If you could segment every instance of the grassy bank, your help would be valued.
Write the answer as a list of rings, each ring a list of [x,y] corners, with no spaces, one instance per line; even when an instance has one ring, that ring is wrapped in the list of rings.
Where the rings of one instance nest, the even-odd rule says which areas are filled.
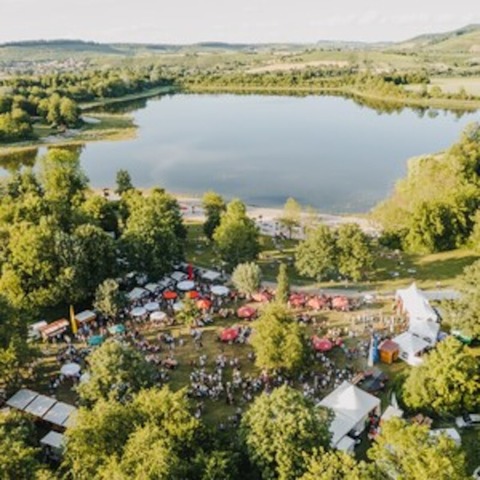
[[[261,87],[234,85],[218,86],[199,85],[191,86],[185,87],[185,91],[193,93],[220,93],[243,94],[264,94],[306,95],[310,94],[321,95],[325,95],[332,94],[366,100],[382,102],[388,105],[399,105],[407,107],[415,107],[465,111],[474,111],[480,109],[480,99],[474,100],[451,99],[445,98],[419,98],[397,97],[362,91],[354,88],[346,87],[326,88],[293,86],[277,87]]]

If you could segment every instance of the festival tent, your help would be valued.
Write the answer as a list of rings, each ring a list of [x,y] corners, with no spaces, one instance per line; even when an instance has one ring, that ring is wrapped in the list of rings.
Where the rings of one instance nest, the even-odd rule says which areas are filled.
[[[414,318],[409,321],[409,327],[408,331],[416,336],[421,338],[427,342],[432,346],[436,344],[438,337],[440,329],[440,324],[434,321],[430,320],[421,320]]]
[[[133,309],[132,309],[130,313],[132,317],[137,318],[141,318],[147,315],[147,309],[143,307],[137,307]]]
[[[180,301],[177,301],[177,302],[173,304],[173,310],[176,312],[178,312],[182,310],[184,306],[184,303]]]
[[[150,302],[146,304],[145,303],[144,307],[148,312],[152,312],[156,311],[160,309],[160,306],[158,302]]]
[[[226,328],[221,332],[220,337],[221,341],[226,342],[234,341],[239,336],[239,332],[237,328]]]
[[[41,439],[40,442],[43,445],[48,446],[56,450],[62,450],[65,444],[65,438],[63,434],[53,431],[51,431]]]
[[[199,299],[196,303],[196,305],[199,309],[204,310],[208,310],[211,308],[212,304],[212,303],[210,300],[206,299]]]
[[[113,335],[126,333],[125,332],[126,330],[124,325],[122,324],[115,324],[115,325],[108,327],[108,329],[109,333]]]
[[[227,287],[220,285],[215,285],[210,288],[210,289],[212,293],[213,294],[217,296],[225,296],[229,294],[229,290]]]
[[[46,339],[62,333],[66,330],[69,325],[68,320],[64,319],[59,319],[39,329],[43,339],[46,340]]]
[[[422,363],[422,359],[418,356],[427,349],[431,345],[421,338],[416,336],[410,332],[407,331],[392,339],[399,347],[400,353],[399,357],[407,363],[412,366],[416,366]]]
[[[88,310],[87,310],[80,312],[75,315],[75,319],[78,325],[82,325],[96,319],[96,313],[92,311]]]
[[[55,425],[63,427],[66,423],[71,415],[77,410],[74,406],[67,404],[63,402],[58,402],[43,416],[43,420],[44,420]]]
[[[307,301],[307,305],[311,308],[315,310],[320,310],[327,307],[328,303],[328,300],[324,297],[316,297],[318,296],[311,298]]]
[[[156,322],[160,322],[164,321],[167,317],[167,314],[164,312],[160,311],[156,311],[150,314],[150,320]]]
[[[336,296],[331,299],[332,307],[333,308],[337,310],[345,311],[349,309],[349,301],[348,297],[344,296]]]
[[[74,362],[64,364],[61,368],[59,372],[63,375],[67,377],[73,377],[79,374],[81,369],[80,365],[79,364]]]
[[[252,299],[256,302],[262,303],[264,302],[268,302],[272,299],[272,295],[267,292],[257,292],[252,295]]]
[[[177,294],[176,292],[169,290],[168,290],[163,293],[163,295],[164,299],[168,300],[172,300],[176,299],[178,295]]]
[[[136,287],[130,291],[127,295],[128,300],[132,302],[137,301],[143,298],[147,295],[148,295],[148,291],[143,288],[137,287]]]
[[[333,410],[334,418],[330,426],[330,430],[332,434],[331,445],[336,448],[340,442],[349,432],[353,430],[362,432],[365,428],[365,425],[370,413],[379,411],[380,405],[380,399],[368,393],[348,382],[344,381],[340,386],[322,400],[318,405]]]
[[[297,293],[294,293],[290,295],[289,299],[289,303],[294,307],[301,307],[305,305],[306,300],[305,295]]]
[[[208,270],[201,273],[201,277],[203,280],[213,282],[221,278],[221,273],[215,271],[209,270]]]
[[[313,336],[312,339],[312,343],[315,350],[319,352],[325,352],[329,351],[333,348],[333,344],[329,339],[325,338],[320,338],[317,336]]]
[[[14,408],[18,410],[24,410],[39,394],[29,389],[22,389],[17,392],[9,399],[7,400],[6,404],[10,407]]]
[[[156,293],[160,288],[159,284],[155,283],[149,283],[143,287],[151,293]]]
[[[178,283],[176,287],[179,290],[184,292],[192,290],[195,288],[195,284],[193,281],[189,280],[185,280]]]
[[[437,437],[441,435],[444,435],[451,438],[455,443],[457,446],[461,446],[461,437],[457,430],[454,428],[441,428],[437,429],[433,429],[428,432],[432,436]]]
[[[104,337],[101,335],[95,335],[88,338],[87,343],[90,346],[98,346],[102,344],[104,340]]]
[[[355,439],[352,438],[347,435],[342,438],[339,441],[336,446],[336,449],[347,453],[352,453],[354,452],[355,444]]]
[[[389,405],[382,415],[381,418],[381,422],[387,421],[392,418],[402,418],[404,413],[403,410],[402,410],[391,405]]]
[[[195,299],[199,298],[200,295],[198,291],[194,290],[191,290],[185,294],[185,297],[191,299]]]
[[[186,279],[187,278],[187,274],[183,272],[179,271],[175,271],[169,276],[176,282],[180,282]]]
[[[411,286],[405,289],[400,289],[396,291],[395,297],[399,304],[401,311],[407,315],[410,321],[415,320],[425,320],[438,321],[438,315],[431,306],[425,294],[413,283]]]
[[[250,319],[254,317],[256,313],[256,311],[254,308],[246,306],[242,306],[244,307],[240,307],[237,311],[237,316],[241,318],[243,318]]]
[[[39,417],[43,417],[48,411],[57,401],[50,397],[43,395],[39,394],[32,402],[28,404],[24,410],[26,412]]]

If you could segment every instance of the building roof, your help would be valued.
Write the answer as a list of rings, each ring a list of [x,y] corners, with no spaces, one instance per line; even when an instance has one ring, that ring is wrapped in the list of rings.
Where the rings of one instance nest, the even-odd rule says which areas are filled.
[[[55,425],[60,426],[65,426],[66,423],[71,415],[77,410],[74,406],[67,404],[63,402],[58,402],[53,405],[47,413],[43,416],[43,420],[47,421]]]
[[[40,441],[41,444],[50,446],[51,447],[57,449],[62,449],[64,445],[65,441],[65,438],[63,434],[54,431],[50,431],[48,434],[43,437]]]
[[[332,445],[336,446],[339,441],[344,436],[372,411],[380,405],[380,399],[345,381],[339,387],[324,398],[318,405],[324,407],[332,409],[335,416],[330,426],[330,430],[332,434]]]
[[[56,402],[56,400],[50,397],[43,395],[39,394],[24,410],[26,412],[39,417],[43,417],[50,409]]]
[[[39,394],[29,389],[22,389],[17,392],[9,399],[6,402],[7,405],[13,408],[20,410],[24,410]]]
[[[395,342],[391,340],[386,340],[380,345],[379,349],[382,351],[392,352],[400,350],[399,349],[399,345]]]
[[[398,344],[400,351],[405,353],[410,356],[416,355],[424,350],[430,346],[428,342],[417,336],[408,331],[404,332],[393,339],[394,342]]]

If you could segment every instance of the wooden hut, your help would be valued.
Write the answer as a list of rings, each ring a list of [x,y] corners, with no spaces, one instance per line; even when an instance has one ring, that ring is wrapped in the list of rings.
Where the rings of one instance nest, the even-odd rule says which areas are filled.
[[[391,340],[386,340],[379,346],[380,355],[380,359],[383,363],[390,364],[397,360],[399,355],[400,349],[398,344]]]

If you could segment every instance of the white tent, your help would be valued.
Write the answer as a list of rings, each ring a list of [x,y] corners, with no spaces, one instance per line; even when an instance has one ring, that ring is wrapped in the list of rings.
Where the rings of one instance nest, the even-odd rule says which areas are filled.
[[[381,417],[381,421],[388,421],[389,419],[397,417],[398,418],[402,418],[404,413],[403,410],[402,410],[391,405],[389,405]]]
[[[63,402],[58,402],[43,416],[43,420],[47,421],[55,425],[60,426],[64,426],[70,416],[77,410],[74,406],[67,404]]]
[[[139,300],[148,295],[148,291],[144,289],[139,287],[136,287],[130,291],[127,295],[128,300],[132,302],[135,301]]]
[[[217,296],[224,296],[229,294],[229,288],[222,285],[215,285],[210,288],[212,294],[213,294]]]
[[[179,271],[175,271],[170,275],[172,279],[176,282],[180,282],[186,279],[187,278],[187,274],[183,272]]]
[[[62,449],[65,443],[65,439],[63,434],[54,431],[50,431],[47,435],[43,437],[40,441],[41,444],[52,447],[52,448],[60,450]]]
[[[147,314],[147,309],[143,307],[137,307],[133,309],[132,309],[130,313],[132,317],[136,318],[140,318],[146,316]]]
[[[355,440],[347,435],[342,438],[339,441],[336,446],[337,450],[339,450],[348,453],[353,453],[354,451],[355,444]]]
[[[75,320],[76,318],[77,323],[82,324],[87,323],[96,319],[96,315],[95,312],[89,310],[85,310],[75,315]]]
[[[409,325],[409,332],[419,337],[427,342],[432,346],[436,344],[438,336],[440,329],[440,324],[434,321],[430,320],[425,320],[411,319]]]
[[[50,397],[43,395],[39,394],[24,410],[26,412],[39,417],[43,417],[57,401]]]
[[[24,410],[39,394],[29,389],[22,389],[17,392],[9,399],[7,400],[6,404],[9,406],[18,410]]]
[[[407,331],[392,339],[396,343],[398,344],[400,351],[399,357],[410,365],[413,366],[419,365],[422,361],[422,360],[418,355],[431,345],[421,338]]]
[[[438,315],[431,306],[425,294],[413,283],[411,286],[405,289],[400,289],[396,291],[396,299],[401,301],[401,308],[403,313],[407,314],[410,320],[425,320],[438,321]]]
[[[195,284],[193,281],[189,280],[185,280],[180,282],[177,284],[177,289],[183,292],[189,291],[194,289],[195,288]]]
[[[145,303],[144,308],[149,312],[154,312],[160,309],[160,306],[158,302],[150,302],[146,304]]]
[[[208,270],[201,273],[201,278],[204,280],[212,282],[217,280],[221,277],[221,273],[215,271],[209,270]]]
[[[338,388],[324,398],[318,405],[333,410],[335,416],[330,426],[330,430],[332,434],[332,439],[331,443],[333,447],[337,447],[340,441],[352,430],[363,431],[369,414],[373,411],[378,410],[380,406],[380,399],[345,381],[338,387]]]
[[[151,293],[156,293],[157,289],[158,291],[160,287],[157,283],[149,283],[143,287]]]
[[[436,437],[442,435],[449,437],[455,442],[457,446],[461,446],[461,437],[457,430],[454,428],[438,428],[440,429],[436,429],[430,430],[429,434]]]

